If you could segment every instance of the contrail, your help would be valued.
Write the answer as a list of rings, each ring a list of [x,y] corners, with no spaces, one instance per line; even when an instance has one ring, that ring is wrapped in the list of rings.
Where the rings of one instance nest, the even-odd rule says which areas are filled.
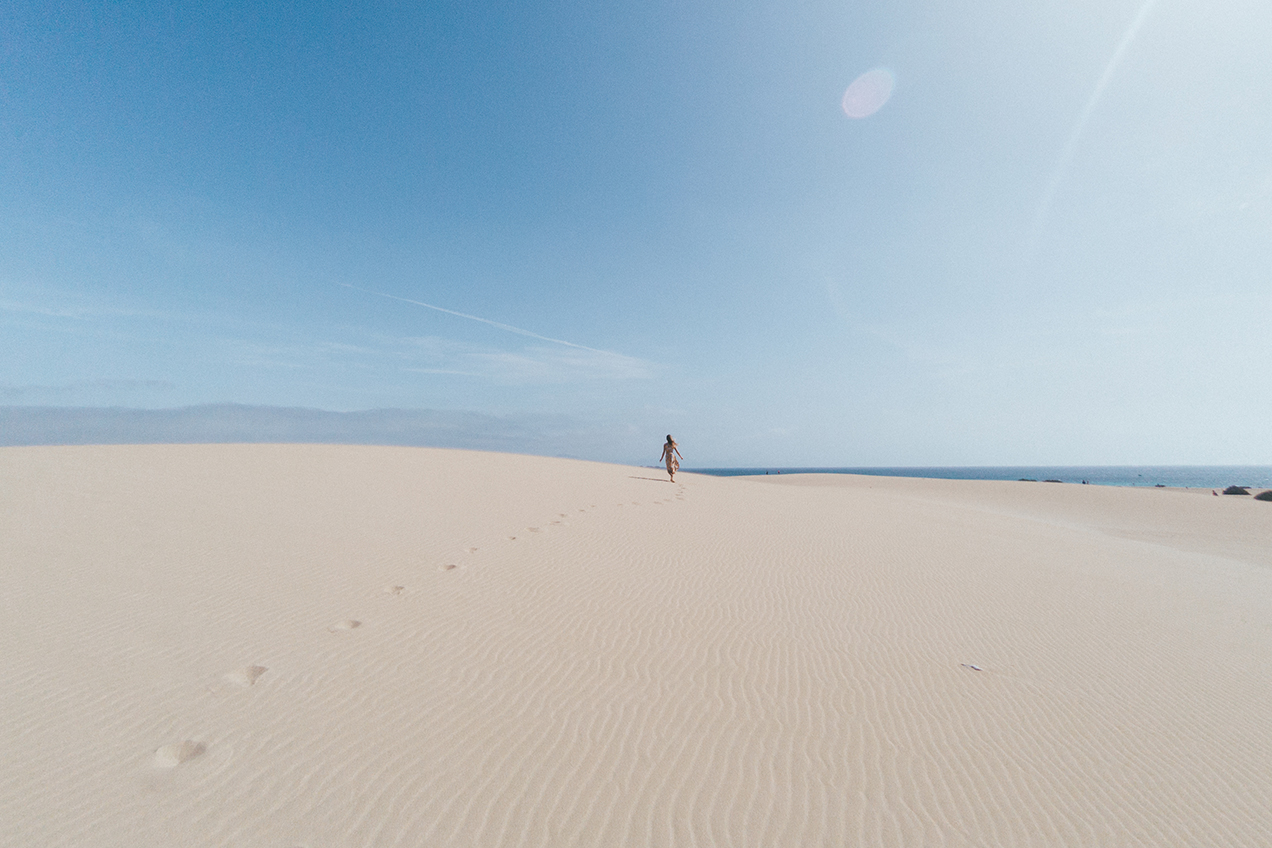
[[[554,338],[544,336],[503,323],[456,311],[419,301],[365,289],[345,283],[339,283],[343,287],[393,300],[403,302],[489,325],[510,332],[542,341],[548,342],[586,351],[615,356],[624,356],[613,352],[597,349]]]
[[[1138,13],[1127,29],[1072,129],[1049,182],[1042,195],[1034,220],[1027,247],[1027,260],[1031,260],[1035,252],[1057,191],[1065,176],[1075,154],[1078,142],[1097,105],[1127,50],[1158,0],[1145,0]]]

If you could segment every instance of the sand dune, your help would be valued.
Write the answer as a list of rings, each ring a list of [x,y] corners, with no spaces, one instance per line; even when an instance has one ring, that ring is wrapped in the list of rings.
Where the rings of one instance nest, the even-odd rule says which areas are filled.
[[[1159,490],[835,476],[721,479],[567,460],[409,448],[203,445],[0,449],[0,634],[0,844],[20,846],[770,846],[777,845],[984,846],[1272,845],[1272,504]]]

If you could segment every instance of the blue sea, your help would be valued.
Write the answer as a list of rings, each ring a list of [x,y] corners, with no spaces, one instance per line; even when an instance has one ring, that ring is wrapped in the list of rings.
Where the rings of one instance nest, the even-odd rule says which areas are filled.
[[[994,466],[946,467],[801,468],[779,467],[683,469],[692,472],[720,476],[742,476],[772,474],[828,473],[949,479],[988,480],[1057,480],[1062,482],[1114,486],[1138,486],[1195,487],[1219,489],[1234,485],[1256,488],[1272,488],[1272,466]]]

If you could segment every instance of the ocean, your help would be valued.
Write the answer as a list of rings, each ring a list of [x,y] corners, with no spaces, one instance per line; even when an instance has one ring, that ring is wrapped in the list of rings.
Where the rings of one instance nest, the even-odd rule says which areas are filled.
[[[1226,488],[1229,484],[1253,488],[1272,488],[1272,466],[1014,466],[814,468],[767,467],[743,468],[685,468],[684,471],[718,476],[743,476],[773,474],[827,473],[950,479],[987,480],[1057,480],[1061,482],[1113,486]]]

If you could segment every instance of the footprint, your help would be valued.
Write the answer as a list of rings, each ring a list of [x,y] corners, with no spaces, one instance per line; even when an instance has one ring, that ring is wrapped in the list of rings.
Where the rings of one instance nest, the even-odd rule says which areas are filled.
[[[351,619],[346,619],[332,625],[329,629],[333,632],[346,631],[358,628],[363,623],[359,621]]]
[[[566,518],[568,514],[562,513],[557,515],[561,518]]]
[[[476,547],[468,547],[464,549],[468,554],[474,554],[480,549]]]
[[[383,590],[384,593],[392,595],[401,595],[405,590],[405,586],[396,585],[391,586],[386,586]]]
[[[526,528],[529,532],[540,532],[540,528],[538,527],[530,527]]]
[[[172,768],[197,757],[205,752],[206,747],[203,743],[189,740],[163,746],[155,752],[153,762],[156,767],[165,768]]]
[[[518,538],[515,536],[509,536],[508,539],[511,540],[515,540]]]
[[[453,564],[445,564],[438,567],[438,571],[445,571],[457,569],[457,565]]]
[[[223,679],[238,686],[247,687],[251,687],[256,681],[268,668],[256,665],[250,665],[224,674]]]

